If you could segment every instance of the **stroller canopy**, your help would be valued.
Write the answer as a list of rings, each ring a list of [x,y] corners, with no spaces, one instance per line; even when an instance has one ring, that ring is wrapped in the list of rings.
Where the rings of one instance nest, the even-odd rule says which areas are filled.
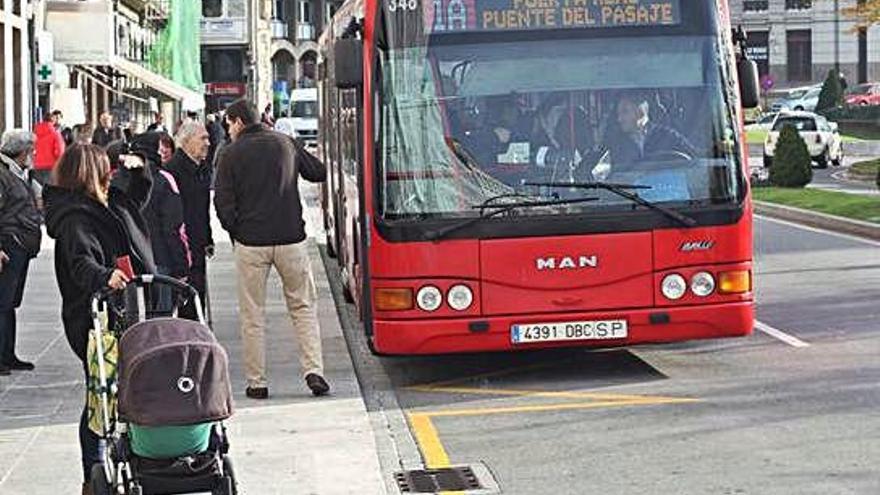
[[[138,425],[151,426],[185,425],[225,419],[232,415],[233,407],[227,355],[209,328],[198,322],[180,319],[160,318],[137,323],[125,332],[119,342],[119,411],[123,418]]]

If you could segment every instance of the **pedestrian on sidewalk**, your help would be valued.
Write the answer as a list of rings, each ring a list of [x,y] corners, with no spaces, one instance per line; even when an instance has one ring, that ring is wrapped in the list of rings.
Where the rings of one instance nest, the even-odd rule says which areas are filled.
[[[162,135],[154,131],[133,136],[130,146],[130,153],[137,154],[145,160],[152,175],[153,185],[149,201],[144,211],[150,236],[157,273],[186,281],[190,275],[191,259],[188,237],[185,226],[183,204],[178,184],[170,172],[162,168],[162,159],[160,154]],[[170,315],[173,308],[173,292],[170,286],[152,287],[156,295],[155,310],[164,315]]]
[[[4,133],[0,142],[0,375],[8,375],[13,370],[34,370],[33,363],[19,359],[15,353],[16,333],[16,310],[21,304],[30,260],[38,255],[41,244],[41,216],[38,210],[38,199],[41,193],[41,187],[30,175],[36,138],[34,134],[23,130],[12,130]]]
[[[53,113],[48,113],[44,116],[44,120],[34,126],[34,132],[36,136],[36,151],[34,162],[35,178],[40,184],[45,185],[49,183],[52,170],[64,152],[66,147],[62,135],[56,127],[58,116]]]
[[[144,230],[138,231],[144,223],[141,211],[148,200],[152,183],[149,171],[131,161],[119,168],[111,183],[111,170],[108,156],[100,146],[75,144],[65,152],[53,174],[53,184],[44,190],[47,213],[46,222],[49,235],[56,239],[55,260],[56,277],[62,298],[62,321],[69,345],[82,362],[84,377],[88,380],[86,353],[89,330],[92,326],[90,304],[92,295],[105,288],[123,289],[130,277],[117,267],[118,260],[128,256],[136,274],[155,273],[149,242]],[[88,428],[88,409],[84,406],[79,425],[82,467],[84,479],[83,494],[90,493],[89,484],[92,465],[103,461],[99,436]]]
[[[288,310],[294,326],[299,346],[299,359],[306,384],[315,396],[327,394],[330,388],[323,376],[323,362],[316,308],[317,296],[307,243],[298,186],[299,175],[311,182],[320,182],[326,179],[326,168],[296,140],[266,128],[262,125],[259,112],[253,104],[243,99],[235,102],[227,109],[226,118],[233,142],[226,147],[219,161],[215,192],[215,207],[222,226],[233,238],[238,280],[239,307],[248,397],[262,400],[268,397],[264,342],[266,285],[270,269],[274,267],[280,276]]]
[[[124,138],[120,128],[118,126],[114,126],[112,113],[104,111],[99,118],[99,125],[92,135],[92,144],[107,148],[105,147],[115,140],[119,140]]]
[[[176,135],[177,150],[165,167],[173,176],[180,190],[184,219],[192,260],[189,280],[199,293],[202,305],[206,306],[207,280],[207,267],[206,258],[211,258],[214,253],[214,244],[210,221],[210,199],[213,170],[210,164],[206,162],[210,145],[209,134],[203,124],[195,121],[182,123]],[[194,304],[189,304],[180,310],[180,317],[198,320]]]

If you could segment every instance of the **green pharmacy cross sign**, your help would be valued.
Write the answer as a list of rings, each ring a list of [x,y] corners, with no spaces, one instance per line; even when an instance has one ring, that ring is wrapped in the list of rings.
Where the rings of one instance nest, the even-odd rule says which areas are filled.
[[[47,64],[42,64],[37,71],[37,74],[39,78],[39,82],[46,83],[52,83],[54,78],[54,73],[51,67]]]

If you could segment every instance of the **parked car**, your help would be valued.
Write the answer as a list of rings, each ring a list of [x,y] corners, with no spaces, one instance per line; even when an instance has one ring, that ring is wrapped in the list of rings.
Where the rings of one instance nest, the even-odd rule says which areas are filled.
[[[790,92],[788,96],[775,101],[771,106],[771,110],[775,112],[783,111],[787,110],[792,111],[804,111],[813,112],[816,108],[821,90],[821,85],[804,89],[800,89]]]
[[[746,130],[769,130],[772,126],[779,112],[772,112],[763,115],[758,118],[755,122],[747,125],[745,127]]]
[[[851,105],[876,105],[880,104],[880,83],[866,83],[855,86],[846,92],[845,99],[846,104]]]
[[[806,144],[812,160],[821,168],[826,168],[829,162],[838,167],[842,163],[844,154],[842,144],[842,140],[836,123],[828,121],[825,117],[808,112],[782,112],[776,118],[764,142],[764,165],[769,168],[772,164],[775,150],[782,128],[786,125],[792,125],[797,131]]]

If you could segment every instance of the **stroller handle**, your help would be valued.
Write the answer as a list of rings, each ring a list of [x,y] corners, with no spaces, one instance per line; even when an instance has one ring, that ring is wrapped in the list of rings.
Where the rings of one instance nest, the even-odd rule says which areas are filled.
[[[169,276],[157,274],[142,274],[134,277],[127,283],[132,284],[139,288],[144,288],[156,285],[164,285],[171,286],[187,294],[188,299],[194,302],[199,321],[204,323],[204,315],[200,296],[198,290],[192,285]],[[95,316],[101,304],[105,302],[117,290],[107,287],[93,294],[91,307]]]

